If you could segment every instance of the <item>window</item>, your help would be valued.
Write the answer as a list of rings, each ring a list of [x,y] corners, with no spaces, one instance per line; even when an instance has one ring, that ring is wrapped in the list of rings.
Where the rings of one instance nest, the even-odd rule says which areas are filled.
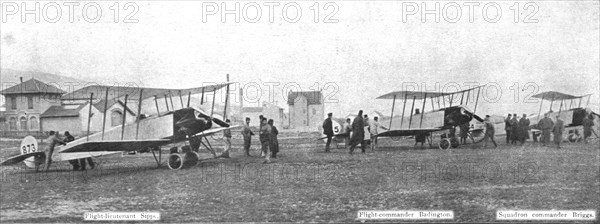
[[[111,112],[111,127],[118,126],[122,124],[122,116],[123,116],[121,111],[119,110],[115,110]]]
[[[27,131],[28,129],[27,122],[27,118],[25,117],[21,117],[20,120],[20,130],[23,131]]]
[[[15,97],[10,97],[11,103],[11,109],[16,110],[17,108],[17,98]]]
[[[28,109],[33,109],[33,98],[34,97],[30,96],[28,98]]]
[[[31,117],[29,120],[30,126],[30,130],[37,130],[39,129],[39,125],[36,117]]]
[[[11,131],[16,131],[17,129],[17,121],[15,117],[11,117],[9,121],[9,126]]]

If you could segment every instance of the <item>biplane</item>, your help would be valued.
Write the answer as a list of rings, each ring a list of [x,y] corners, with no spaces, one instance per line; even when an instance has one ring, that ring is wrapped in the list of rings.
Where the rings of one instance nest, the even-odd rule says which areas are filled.
[[[484,120],[475,114],[482,85],[474,88],[449,93],[439,92],[407,91],[400,91],[392,92],[378,97],[375,99],[393,99],[391,115],[380,120],[382,124],[389,124],[388,130],[379,130],[377,137],[386,137],[397,138],[405,136],[412,136],[417,140],[422,142],[426,141],[432,146],[433,133],[440,133],[440,140],[437,146],[441,149],[455,148],[459,146],[459,142],[454,133],[457,126],[468,125],[471,120],[475,119],[481,122]],[[402,115],[399,117],[394,115],[395,102],[399,99],[403,99]],[[406,102],[412,99],[412,104],[408,119],[405,115]],[[473,112],[468,108],[469,98],[475,99],[475,104]],[[421,110],[415,108],[415,102],[418,100],[422,101]],[[431,110],[424,113],[428,99],[431,103]],[[469,134],[475,134],[481,132],[481,129],[471,129]],[[457,106],[452,103],[457,100],[460,95],[460,102]],[[477,92],[477,96],[475,98],[475,92]],[[445,103],[449,99],[448,104]]]
[[[184,142],[185,146],[172,148],[167,160],[167,164],[170,169],[178,169],[190,167],[196,165],[200,158],[198,152],[201,145],[211,152],[216,159],[217,156],[206,136],[228,129],[238,127],[227,124],[225,120],[229,94],[226,94],[225,103],[222,119],[216,117],[214,112],[216,91],[226,86],[228,92],[230,83],[225,83],[194,88],[182,89],[129,88],[129,91],[111,92],[113,100],[123,100],[123,110],[128,109],[127,104],[128,98],[136,97],[138,101],[136,117],[134,122],[126,123],[127,113],[123,113],[122,124],[111,128],[105,128],[107,115],[103,118],[101,131],[90,135],[90,123],[92,115],[93,91],[89,97],[90,111],[88,116],[87,135],[61,146],[56,147],[52,156],[52,161],[65,161],[77,159],[101,156],[118,153],[137,151],[150,148],[158,167],[162,165],[162,153],[161,146]],[[13,165],[24,161],[26,166],[38,169],[45,161],[45,153],[37,147],[37,142],[33,137],[29,136],[23,140],[20,148],[21,154],[4,160],[0,165]],[[190,103],[193,94],[202,94],[200,105],[204,104],[204,92],[213,94],[212,108],[210,114]],[[150,105],[154,104],[156,108],[156,114],[147,115],[142,113],[143,104]],[[179,93],[181,105],[179,109],[175,109],[172,98],[173,93]],[[160,111],[158,101],[163,96],[167,110]],[[104,87],[105,94],[104,102],[108,102],[110,87]],[[187,95],[187,104],[183,104],[183,94]],[[107,113],[105,104],[103,114]],[[221,127],[214,128],[213,123]]]
[[[554,122],[558,115],[564,122],[566,135],[564,135],[565,140],[572,142],[580,141],[583,137],[583,126],[582,124],[585,116],[594,116],[594,125],[596,129],[599,127],[600,115],[588,108],[592,94],[588,94],[580,96],[576,96],[554,91],[547,91],[532,96],[532,98],[536,98],[540,99],[540,105],[537,116],[532,116],[530,119],[530,125],[532,133],[536,134],[540,132],[537,128],[537,124],[540,119],[543,118],[542,109],[544,101],[551,101],[547,112],[549,117]],[[560,101],[558,112],[553,110],[555,101]],[[583,106],[583,98],[587,98],[585,106]]]

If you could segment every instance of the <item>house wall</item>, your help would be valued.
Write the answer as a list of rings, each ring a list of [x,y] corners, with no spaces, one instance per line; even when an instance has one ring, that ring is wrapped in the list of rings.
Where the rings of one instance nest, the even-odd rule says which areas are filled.
[[[73,135],[81,135],[82,131],[83,131],[81,126],[80,123],[79,117],[52,117],[48,118],[42,118],[42,123],[44,131],[59,131],[62,135],[64,131],[68,131]]]
[[[301,95],[296,98],[294,105],[290,105],[289,112],[289,118],[290,128],[305,128],[318,129],[318,130],[322,129],[321,125],[325,117],[324,104],[307,105],[307,100],[305,96]]]
[[[60,105],[60,100],[58,99],[58,95],[32,94],[13,95],[11,94],[6,97],[6,110],[4,113],[5,121],[3,126],[7,128],[2,131],[43,131],[43,127],[40,120],[40,115],[50,107],[56,105]],[[12,118],[16,119],[16,130],[10,130],[10,122]],[[28,103],[28,99],[30,96],[33,97],[33,108],[29,110]],[[12,109],[12,97],[16,97],[16,109]],[[26,127],[22,127],[21,119],[26,118]],[[37,124],[32,127],[32,122],[36,122]]]

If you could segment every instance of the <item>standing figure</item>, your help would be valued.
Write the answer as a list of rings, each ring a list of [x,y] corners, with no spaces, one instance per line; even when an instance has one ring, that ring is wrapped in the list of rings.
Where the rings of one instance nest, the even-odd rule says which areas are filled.
[[[495,136],[494,138],[495,132],[495,128],[493,122],[488,114],[487,116],[486,114],[486,118],[484,119],[485,129],[484,144],[483,148],[487,147],[487,140],[490,139],[494,145],[496,147],[497,147],[497,143],[495,141]]]
[[[247,157],[250,156],[249,151],[250,151],[251,141],[251,136],[254,135],[254,134],[250,128],[250,118],[248,117],[245,118],[245,123],[243,127],[241,132],[243,137],[244,145],[244,150],[245,154]]]
[[[563,137],[562,135],[565,129],[564,126],[564,121],[561,119],[560,118],[558,114],[556,117],[556,121],[552,130],[554,137],[554,141],[558,148],[561,149],[560,144],[562,141]]]
[[[352,123],[352,135],[350,141],[350,149],[348,153],[353,154],[354,148],[359,144],[361,144],[361,149],[364,153],[365,149],[364,138],[364,124],[362,116],[363,111],[361,109],[358,114],[355,118]]]
[[[323,131],[323,132],[326,136],[327,140],[326,145],[325,152],[330,152],[330,145],[332,140],[333,134],[334,136],[332,121],[332,113],[328,113],[328,118],[325,119],[322,125]]]
[[[592,126],[594,126],[593,119],[593,115],[591,114],[588,115],[590,116],[585,116],[582,123],[583,127],[584,141],[587,145],[588,141],[588,137],[591,137],[592,131]]]
[[[521,143],[521,145],[523,145],[529,137],[529,128],[530,122],[526,114],[523,114],[522,118],[519,121],[519,140]]]
[[[73,166],[73,170],[76,171],[80,169],[79,162],[78,158],[73,160],[69,160],[68,162]],[[75,140],[74,136],[73,136],[67,131],[65,131],[65,138],[62,140],[66,143],[71,142]]]
[[[460,142],[461,144],[465,144],[467,143],[467,139],[469,135],[469,132],[470,126],[469,122],[464,122],[466,123],[463,123],[459,126],[460,130]]]
[[[231,148],[231,140],[232,136],[231,131],[230,129],[227,129],[223,131],[224,139],[223,137],[224,143],[224,150],[220,157],[225,158],[230,158],[229,153],[229,152]],[[231,124],[230,119],[226,119],[226,123],[229,125]]]
[[[377,134],[378,136],[378,129],[381,128],[385,130],[387,130],[387,128],[383,126],[382,127],[378,121],[378,117],[376,116],[375,116],[373,121],[369,122],[369,128],[371,136],[371,149],[372,153],[377,147],[378,139]]]
[[[343,131],[344,129],[344,134],[346,134],[346,137],[344,137],[345,147],[347,147],[350,143],[350,138],[352,130],[351,118],[347,118],[345,123],[344,126]]]
[[[46,151],[45,170],[48,171],[50,166],[52,162],[52,158],[51,160],[54,150],[54,149],[57,144],[65,145],[67,144],[58,137],[58,132],[52,131],[51,132],[50,130],[48,139],[45,141],[49,142],[49,144]]]
[[[365,144],[365,147],[370,145],[371,143],[370,125],[370,121],[368,115],[364,115],[363,124],[364,122],[364,128],[363,132],[364,134],[364,138],[363,140]],[[365,153],[364,150],[363,153]]]
[[[511,144],[516,144],[516,143],[519,139],[519,132],[520,128],[519,125],[519,121],[517,117],[517,114],[513,114],[513,116],[511,120],[511,129],[512,127],[511,134]]]
[[[261,148],[262,154],[265,158],[264,164],[265,163],[270,163],[271,151],[270,152],[271,140],[271,134],[272,130],[270,125],[267,124],[267,119],[263,117],[261,121],[261,126],[259,136],[261,144]]]
[[[272,154],[271,158],[276,158],[276,155],[279,151],[278,138],[277,140],[278,131],[276,127],[275,128],[273,119],[269,119],[268,122],[268,124],[271,128],[271,143],[270,147]]]
[[[506,143],[509,144],[512,137],[512,115],[510,114],[508,114],[507,118],[504,120],[505,124],[506,139]]]
[[[548,117],[550,113],[546,113],[542,119],[538,122],[537,126],[542,132],[541,140],[542,144],[542,146],[545,146],[549,143],[552,130],[554,126],[554,122]]]

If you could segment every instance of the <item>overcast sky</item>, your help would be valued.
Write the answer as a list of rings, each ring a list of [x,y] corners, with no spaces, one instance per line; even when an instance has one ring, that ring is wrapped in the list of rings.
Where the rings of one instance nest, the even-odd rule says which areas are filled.
[[[33,14],[21,21],[22,6],[19,2],[16,15],[9,15],[14,8],[3,1],[2,18],[8,19],[0,24],[1,68],[42,71],[108,84],[133,82],[146,87],[181,88],[199,86],[206,82],[225,82],[225,74],[230,74],[232,80],[247,88],[249,97],[255,89],[248,83],[256,83],[264,88],[261,101],[269,100],[268,82],[276,82],[274,100],[287,110],[282,92],[285,85],[293,82],[305,90],[323,89],[328,99],[325,110],[340,114],[355,113],[358,109],[377,110],[389,114],[392,102],[388,100],[374,100],[378,96],[401,89],[403,83],[424,84],[429,91],[436,91],[436,83],[441,87],[455,82],[466,88],[465,82],[491,83],[503,92],[498,102],[479,102],[478,114],[537,113],[538,104],[521,102],[532,91],[556,90],[575,95],[594,93],[591,102],[597,112],[600,66],[599,1],[559,1],[541,2],[525,7],[526,2],[518,2],[521,15],[515,23],[515,2],[498,1],[502,14],[496,23],[484,20],[497,17],[494,7],[488,8],[487,18],[482,13],[482,6],[488,2],[479,2],[474,11],[473,22],[469,21],[468,7],[459,1],[462,15],[455,24],[447,21],[455,17],[456,7],[447,1],[438,2],[449,14],[440,14],[440,22],[435,22],[435,15],[428,15],[423,23],[419,12],[414,15],[403,14],[403,2],[385,1],[355,1],[335,2],[324,9],[325,1],[319,2],[319,21],[314,23],[314,1],[298,2],[303,13],[295,23],[284,20],[282,9],[284,2],[274,8],[274,22],[269,22],[267,6],[260,2],[262,16],[256,24],[245,21],[243,16],[238,24],[232,14],[222,23],[219,11],[216,15],[208,15],[203,23],[203,2],[185,1],[176,2],[144,1],[124,9],[125,2],[121,2],[118,22],[114,23],[113,1],[97,1],[103,12],[97,23],[86,22],[82,14],[83,3],[75,7],[73,23],[69,21],[68,7],[61,2],[62,15],[56,24],[43,19],[54,18],[55,6],[46,6],[50,2],[40,2],[41,12],[45,5],[49,13],[36,24]],[[239,1],[241,10],[245,5],[248,10],[247,18],[253,18],[256,12],[249,1]],[[124,19],[135,7],[138,11],[130,18],[138,21],[125,24]],[[86,16],[93,19],[96,15],[93,8],[88,8]],[[325,16],[334,13],[332,19],[338,22],[324,23]],[[287,12],[291,19],[297,15],[291,6]],[[488,98],[495,98],[495,88],[490,88]],[[431,9],[435,7],[435,2],[427,2],[425,6]],[[226,2],[228,8],[235,8],[235,2]],[[515,102],[515,92],[519,92],[519,101]],[[527,15],[532,23],[523,22]],[[422,10],[421,2],[417,2],[418,9]],[[216,2],[222,11],[221,2]]]

